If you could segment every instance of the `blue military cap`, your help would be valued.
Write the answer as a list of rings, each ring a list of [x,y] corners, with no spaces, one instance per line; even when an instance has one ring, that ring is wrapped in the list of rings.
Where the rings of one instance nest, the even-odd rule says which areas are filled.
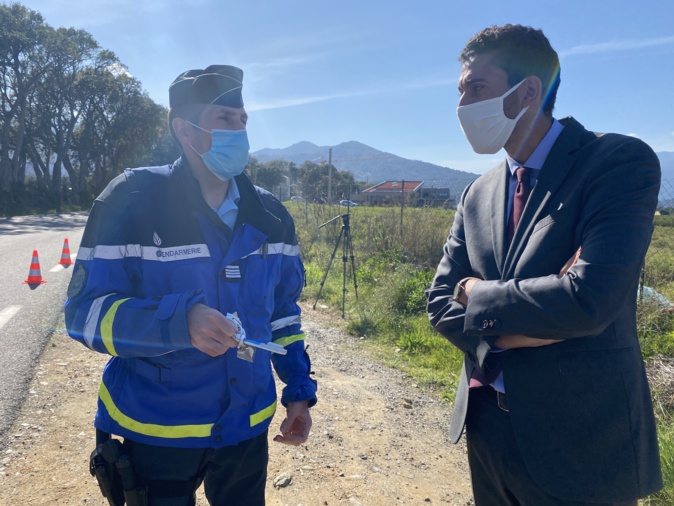
[[[242,90],[243,71],[237,67],[226,65],[211,65],[204,69],[193,69],[180,74],[169,87],[169,96],[170,108],[191,104],[213,104],[239,108],[243,107]]]

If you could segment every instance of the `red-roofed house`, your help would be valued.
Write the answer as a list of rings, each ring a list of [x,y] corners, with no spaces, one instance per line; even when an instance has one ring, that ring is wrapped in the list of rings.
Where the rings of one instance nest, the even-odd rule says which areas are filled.
[[[423,181],[385,181],[362,191],[359,197],[359,201],[365,202],[371,205],[399,205],[404,194],[405,197],[405,204],[415,206],[420,190],[423,185]]]

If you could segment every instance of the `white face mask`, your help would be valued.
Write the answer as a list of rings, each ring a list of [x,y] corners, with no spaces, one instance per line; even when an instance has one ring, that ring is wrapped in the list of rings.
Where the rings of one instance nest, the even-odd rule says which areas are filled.
[[[526,79],[513,87],[501,96],[467,105],[457,107],[457,115],[463,132],[475,152],[481,154],[495,154],[506,144],[518,121],[529,107],[524,108],[513,120],[509,118],[504,114],[503,105],[505,98],[517,89]]]

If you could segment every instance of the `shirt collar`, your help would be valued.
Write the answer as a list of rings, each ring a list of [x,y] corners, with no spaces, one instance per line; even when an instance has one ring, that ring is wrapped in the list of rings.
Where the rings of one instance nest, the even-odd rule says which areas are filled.
[[[522,163],[516,160],[506,153],[506,157],[511,174],[514,175],[515,171],[520,167],[525,166],[531,169],[540,170],[545,162],[548,155],[557,139],[561,133],[564,127],[558,120],[553,118],[552,125],[547,133],[526,161]]]
[[[238,209],[238,203],[240,199],[240,195],[237,184],[233,178],[229,180],[228,192],[225,199],[216,211],[217,214],[222,218],[227,212]]]

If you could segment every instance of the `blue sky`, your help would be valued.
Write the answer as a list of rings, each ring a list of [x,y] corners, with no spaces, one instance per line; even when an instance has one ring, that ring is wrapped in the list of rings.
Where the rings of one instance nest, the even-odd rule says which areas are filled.
[[[458,54],[469,37],[490,24],[519,23],[542,28],[561,57],[562,81],[554,116],[573,116],[590,129],[636,135],[658,151],[674,151],[674,2],[663,0],[616,1],[582,0],[484,0],[480,2],[377,0],[344,0],[337,2],[297,0],[73,0],[24,0],[22,4],[42,13],[48,24],[88,30],[104,48],[114,51],[156,102],[168,105],[168,85],[182,71],[214,64],[235,64],[244,70],[244,97],[250,117],[249,134],[252,152],[262,148],[282,148],[303,140],[326,146],[354,140],[397,155],[481,174],[497,163],[503,155],[475,155],[465,139],[456,120]]]

